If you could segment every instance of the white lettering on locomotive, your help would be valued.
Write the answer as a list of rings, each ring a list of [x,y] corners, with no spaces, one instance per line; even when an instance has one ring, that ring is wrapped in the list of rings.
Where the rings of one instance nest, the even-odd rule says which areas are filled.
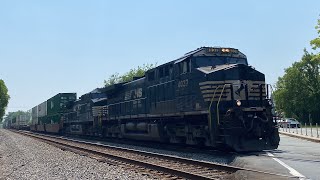
[[[184,79],[186,80],[182,80],[178,82],[178,88],[183,88],[188,86],[188,79]]]

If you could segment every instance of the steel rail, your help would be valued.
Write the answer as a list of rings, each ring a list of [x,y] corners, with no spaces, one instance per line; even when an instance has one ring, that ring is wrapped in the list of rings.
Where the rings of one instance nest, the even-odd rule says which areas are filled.
[[[276,176],[290,178],[299,178],[295,176],[291,176],[269,172],[227,165],[184,158],[180,157],[161,154],[137,150],[95,143],[53,136],[41,134],[36,134],[24,131],[15,131],[15,132],[35,138],[45,141],[49,143],[54,144],[65,147],[78,150],[108,158],[144,167],[150,169],[167,173],[186,178],[191,179],[216,179],[219,177],[219,173],[221,173],[220,177],[229,175],[238,171],[244,171],[262,174],[268,176]],[[124,153],[130,153],[147,158],[156,160],[157,159],[161,159],[160,161],[165,163],[158,164],[145,161],[138,160],[134,158],[129,158],[124,156],[124,154],[120,155],[112,154],[112,152],[108,153],[84,147],[85,145],[89,146],[93,146],[96,148],[103,148],[106,150],[121,151]],[[71,145],[67,143],[68,141],[71,143],[77,143],[83,145],[81,148],[81,146]],[[180,168],[176,166],[167,166],[171,164],[179,164]],[[182,166],[185,166],[185,170],[181,169]],[[60,139],[60,142],[56,141]]]

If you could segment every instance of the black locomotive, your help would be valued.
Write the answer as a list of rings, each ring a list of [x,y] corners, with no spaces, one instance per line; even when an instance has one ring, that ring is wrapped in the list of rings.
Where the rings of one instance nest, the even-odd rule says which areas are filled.
[[[246,56],[235,48],[202,47],[186,54],[180,58],[147,71],[144,77],[139,77],[129,82],[116,84],[103,88],[99,88],[82,96],[77,100],[65,106],[67,108],[61,113],[60,132],[71,134],[79,134],[132,139],[175,143],[233,149],[237,151],[257,151],[277,148],[279,143],[279,135],[272,114],[272,102],[270,98],[269,86],[265,84],[265,75],[248,65]]]

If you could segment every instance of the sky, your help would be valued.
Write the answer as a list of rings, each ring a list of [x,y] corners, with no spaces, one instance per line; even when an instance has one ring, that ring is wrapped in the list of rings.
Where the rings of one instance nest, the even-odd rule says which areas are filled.
[[[144,0],[129,1],[119,0],[115,1],[101,0],[88,1],[84,0],[53,0],[49,1],[37,0],[0,0],[0,79],[4,80],[8,88],[11,97],[7,111],[28,110],[60,92],[76,92],[79,96],[103,85],[104,79],[115,73],[124,73],[133,68],[146,63],[154,63],[161,64],[175,59],[190,51],[203,46],[216,46],[237,48],[247,56],[249,64],[265,74],[267,83],[275,84],[279,76],[284,75],[284,69],[302,57],[304,48],[310,49],[309,41],[317,37],[315,26],[320,14],[320,0],[303,1],[299,0],[271,0],[265,1],[249,0],[235,1],[199,0],[195,1],[175,0],[148,1]]]

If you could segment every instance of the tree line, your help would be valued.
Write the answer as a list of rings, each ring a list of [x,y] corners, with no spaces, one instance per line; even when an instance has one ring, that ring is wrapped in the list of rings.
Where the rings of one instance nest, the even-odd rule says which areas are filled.
[[[27,117],[31,117],[31,113],[27,111],[17,110],[19,111],[12,112],[8,112],[8,113],[4,119],[4,121],[8,121],[13,119],[21,115],[26,115]],[[26,123],[31,124],[31,119]]]
[[[281,77],[279,77],[276,83],[276,89],[274,93],[274,98],[276,106],[277,113],[283,116],[288,117],[292,117],[297,118],[300,122],[307,123],[320,123],[320,53],[316,51],[320,49],[320,18],[318,21],[316,28],[318,35],[318,37],[310,41],[310,44],[314,52],[309,52],[305,49],[302,57],[300,61],[295,62],[289,67],[285,70],[285,74]]]
[[[133,68],[131,69],[127,72],[121,75],[119,73],[115,73],[111,75],[105,80],[104,81],[105,86],[109,86],[114,84],[126,82],[132,81],[135,77],[142,77],[144,76],[146,71],[148,71],[148,70],[156,67],[156,63],[154,64],[150,63],[152,64],[144,64],[141,66],[136,67],[138,68]]]
[[[0,80],[0,122],[2,122],[3,118],[4,114],[5,116],[5,111],[9,101],[10,97],[8,93],[8,90],[6,86],[4,81],[1,78]]]

